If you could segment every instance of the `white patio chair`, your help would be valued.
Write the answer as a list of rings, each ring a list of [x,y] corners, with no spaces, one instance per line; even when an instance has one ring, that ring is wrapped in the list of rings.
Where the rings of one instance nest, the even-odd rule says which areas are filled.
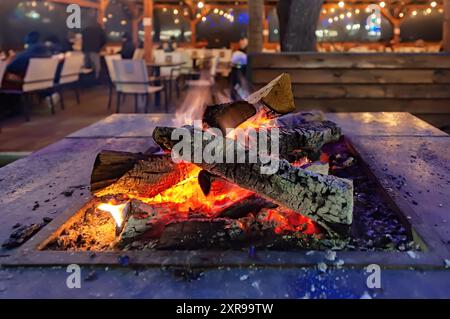
[[[105,60],[109,77],[110,80],[109,85],[109,96],[108,100],[107,109],[110,110],[111,108],[112,103],[114,86],[114,82],[116,82],[116,77],[114,65],[113,61],[122,59],[120,54],[114,54],[116,55],[111,55],[105,56]]]
[[[138,49],[140,48],[136,49],[135,49],[132,59],[135,60],[139,60],[144,59],[145,51],[144,49]]]
[[[60,96],[62,109],[64,109],[64,102],[63,89],[69,86],[73,86],[75,93],[77,104],[80,104],[80,96],[78,87],[80,78],[80,72],[83,66],[84,62],[84,56],[80,54],[71,54],[70,52],[66,54],[60,76],[59,81],[56,85],[57,90]]]
[[[3,78],[6,71],[7,66],[7,62],[5,61],[0,61],[0,89],[1,89]]]
[[[177,67],[160,67],[160,77],[168,82],[169,88],[169,100],[171,100],[172,96],[173,83],[175,83],[178,98],[180,94],[180,83],[181,67],[179,66]],[[180,52],[169,52],[171,53],[163,52],[162,55],[159,51],[155,56],[155,63],[159,64],[170,63],[182,63],[182,56]]]
[[[138,100],[140,96],[145,96],[145,112],[148,113],[149,104],[150,100],[150,96],[163,90],[164,86],[152,86],[150,83],[146,63],[142,60],[113,60],[114,68],[116,77],[115,86],[117,94],[117,105],[116,112],[119,113],[120,111],[121,97],[127,95],[134,95],[135,99],[135,112],[138,113]],[[168,111],[166,102],[166,113]],[[166,96],[166,100],[167,102],[167,94]]]
[[[30,121],[30,106],[32,102],[30,96],[35,93],[44,92],[50,92],[50,99],[51,113],[54,114],[55,110],[52,95],[55,91],[55,78],[59,60],[54,58],[31,58],[24,79],[20,83],[22,88],[18,89],[6,89],[2,90],[3,93],[20,95],[22,100],[22,108],[26,121]]]
[[[231,66],[232,50],[228,49],[213,49],[213,56],[219,58],[217,69],[217,73],[221,74],[224,77],[228,77],[231,71]]]

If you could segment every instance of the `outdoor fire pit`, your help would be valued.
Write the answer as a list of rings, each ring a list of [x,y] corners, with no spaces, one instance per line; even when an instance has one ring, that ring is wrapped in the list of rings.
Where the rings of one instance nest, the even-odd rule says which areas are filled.
[[[241,151],[248,155],[251,151],[251,139],[269,135],[270,131],[277,131],[281,159],[275,172],[270,174],[261,173],[263,155],[258,153],[256,162],[237,161],[216,163],[176,161],[169,152],[178,142],[170,138],[176,128],[156,127],[152,138],[159,144],[142,153],[103,150],[96,157],[91,176],[91,198],[76,210],[69,212],[70,216],[50,229],[37,246],[37,251],[82,252],[127,252],[180,250],[193,251],[235,250],[255,255],[256,251],[332,250],[337,251],[418,251],[426,248],[414,236],[411,226],[405,222],[404,211],[390,201],[364,161],[336,123],[325,119],[322,113],[291,113],[294,109],[289,75],[282,75],[246,100],[207,108],[200,128],[184,127],[185,132],[210,134],[199,146],[204,149],[213,135],[209,129],[215,128],[227,135],[222,141],[222,156],[226,154],[226,143],[231,141],[234,146],[243,146]],[[17,235],[4,245],[17,246]],[[39,228],[23,233],[30,237]],[[231,124],[234,129],[226,133],[226,127]],[[399,185],[406,182],[399,176]]]
[[[0,259],[4,274],[14,274],[25,266],[38,271],[40,280],[33,280],[33,285],[48,284],[53,288],[61,284],[53,279],[54,266],[62,266],[64,279],[66,265],[75,264],[89,269],[88,281],[102,296],[104,284],[123,274],[117,267],[131,267],[142,275],[126,279],[128,285],[136,286],[143,277],[165,289],[141,288],[141,294],[147,296],[175,296],[180,273],[186,281],[194,275],[197,294],[185,293],[193,297],[220,282],[226,282],[242,292],[242,296],[255,296],[252,284],[244,288],[240,278],[252,277],[252,282],[268,283],[268,287],[259,289],[258,296],[303,296],[311,293],[309,283],[297,284],[298,276],[315,286],[323,285],[326,292],[335,291],[341,296],[360,297],[367,289],[364,272],[368,265],[379,265],[383,270],[383,279],[396,284],[380,293],[385,296],[413,296],[430,284],[437,295],[442,295],[445,284],[441,279],[448,266],[450,237],[446,214],[448,204],[448,154],[441,152],[448,146],[448,135],[406,113],[279,114],[268,112],[262,117],[258,110],[244,113],[248,118],[232,125],[270,129],[275,122],[282,133],[300,123],[305,129],[294,134],[313,136],[328,129],[327,139],[315,139],[317,148],[284,148],[284,166],[291,172],[304,172],[303,177],[326,176],[325,180],[349,181],[351,196],[342,202],[351,204],[351,222],[334,222],[315,213],[315,209],[293,209],[293,203],[306,203],[301,198],[279,193],[274,197],[255,184],[245,184],[246,177],[255,173],[246,168],[227,178],[222,166],[211,167],[205,163],[174,163],[169,153],[171,146],[164,134],[181,125],[175,118],[161,115],[115,115],[73,134],[62,141],[4,168],[0,179],[4,214],[0,216],[2,244]],[[22,286],[21,276],[16,276],[7,285]],[[221,278],[214,284],[210,279],[200,280],[196,274],[205,274],[206,278]],[[142,167],[150,168],[148,177],[139,176]],[[411,277],[416,280],[419,290],[410,290]],[[128,292],[113,284],[118,295],[125,296]],[[213,123],[200,128],[205,131],[217,126]],[[427,284],[420,281],[425,273],[428,279]],[[265,181],[266,177],[258,175],[258,180]],[[224,292],[220,296],[235,296]]]

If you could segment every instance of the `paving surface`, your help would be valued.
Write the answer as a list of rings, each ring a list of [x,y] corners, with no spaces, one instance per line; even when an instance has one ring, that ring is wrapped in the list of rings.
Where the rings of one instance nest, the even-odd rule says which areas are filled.
[[[320,273],[315,265],[310,267],[285,267],[202,269],[143,268],[138,270],[120,266],[118,262],[108,267],[82,267],[82,289],[69,289],[66,285],[67,273],[65,268],[52,267],[0,268],[0,298],[21,297],[54,298],[58,297],[187,298],[249,297],[256,298],[297,298],[302,297],[359,298],[363,295],[382,298],[397,297],[450,297],[450,271],[444,267],[444,260],[450,258],[447,242],[450,216],[449,157],[450,137],[429,125],[406,114],[385,114],[378,113],[370,115],[342,114],[338,117],[328,116],[339,123],[365,159],[373,159],[367,163],[380,177],[380,182],[391,190],[390,196],[401,200],[411,213],[410,222],[417,226],[427,234],[433,233],[434,241],[426,243],[433,249],[439,247],[437,258],[442,261],[440,266],[422,268],[421,266],[399,269],[386,268],[382,270],[382,288],[373,290],[366,286],[367,275],[362,268],[345,267],[340,270],[324,259],[329,269]],[[6,240],[16,223],[27,224],[40,221],[45,217],[56,217],[75,202],[88,198],[90,191],[86,188],[95,156],[101,149],[114,149],[133,152],[144,151],[155,143],[149,138],[153,125],[173,125],[173,119],[156,115],[123,115],[113,117],[82,130],[23,159],[0,169],[0,242]],[[0,264],[16,251],[1,249],[0,254]],[[406,180],[406,184],[398,188],[390,176],[400,176]],[[142,129],[129,130],[134,124]],[[298,253],[300,259],[307,253]],[[421,258],[411,254],[410,259]]]

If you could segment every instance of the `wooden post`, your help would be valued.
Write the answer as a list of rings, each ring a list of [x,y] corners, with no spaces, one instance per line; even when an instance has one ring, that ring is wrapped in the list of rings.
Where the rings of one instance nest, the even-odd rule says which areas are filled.
[[[107,8],[109,4],[109,0],[100,0],[97,13],[97,20],[100,25],[104,26],[105,22],[104,24],[105,13]]]
[[[269,43],[270,35],[270,30],[268,18],[269,16],[269,9],[267,8],[266,7],[264,11],[263,24],[263,35],[264,43]]]
[[[144,44],[145,60],[150,64],[153,60],[153,38],[152,34],[153,26],[153,0],[144,0],[144,11],[143,15],[144,35]]]
[[[444,0],[444,13],[443,34],[443,50],[447,52],[450,52],[450,0]]]
[[[264,0],[252,0],[248,2],[249,21],[248,34],[248,53],[257,53],[262,51],[263,47],[263,36],[264,14]]]
[[[197,27],[198,21],[195,19],[191,20],[190,21],[191,39],[191,43],[192,47],[196,47],[197,35]]]

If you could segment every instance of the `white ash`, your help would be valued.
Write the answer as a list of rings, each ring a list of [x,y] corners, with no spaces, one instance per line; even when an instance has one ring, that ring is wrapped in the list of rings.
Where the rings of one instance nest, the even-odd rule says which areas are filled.
[[[327,267],[326,263],[322,262],[321,262],[317,264],[318,270],[324,273],[327,271]]]
[[[408,256],[413,259],[416,259],[417,257],[416,253],[413,251],[407,251]]]
[[[331,250],[327,250],[325,253],[325,259],[331,261],[335,261],[336,257],[336,252]]]
[[[242,275],[240,278],[241,281],[244,281],[248,279],[250,277],[247,275]]]

